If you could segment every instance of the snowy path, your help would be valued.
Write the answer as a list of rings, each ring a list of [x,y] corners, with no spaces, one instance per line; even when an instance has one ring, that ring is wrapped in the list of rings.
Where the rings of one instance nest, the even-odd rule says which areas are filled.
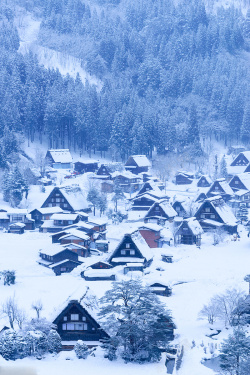
[[[102,82],[95,77],[87,73],[82,67],[82,63],[81,59],[75,57],[68,54],[59,52],[49,48],[44,47],[38,44],[37,40],[40,28],[41,21],[36,19],[29,13],[24,13],[20,10],[15,22],[17,27],[20,38],[20,44],[19,53],[25,54],[30,51],[37,56],[39,63],[48,69],[58,69],[63,76],[66,76],[68,74],[75,79],[78,73],[79,74],[83,83],[88,79],[89,83],[96,86],[98,91],[100,91],[102,86]]]

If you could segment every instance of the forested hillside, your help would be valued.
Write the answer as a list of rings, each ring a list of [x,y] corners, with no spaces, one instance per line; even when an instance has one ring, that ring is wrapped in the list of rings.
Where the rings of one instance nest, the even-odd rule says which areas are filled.
[[[45,71],[31,55],[23,57],[18,54],[18,35],[12,24],[13,14],[7,5],[1,9],[1,59],[0,70],[1,78],[0,93],[3,104],[1,110],[1,132],[7,129],[23,132],[32,142],[35,134],[48,137],[52,147],[84,147],[88,150],[105,150],[110,147],[114,155],[123,159],[131,153],[141,153],[150,155],[156,146],[158,153],[163,153],[167,150],[177,150],[193,157],[201,154],[204,139],[215,135],[225,143],[240,141],[248,143],[250,139],[249,75],[250,11],[244,16],[239,9],[232,7],[209,12],[202,1],[182,1],[177,4],[172,0],[120,0],[96,0],[91,2],[78,0],[31,0],[17,2],[41,17],[40,42],[54,49],[70,53],[81,58],[87,71],[101,79],[103,86],[100,92],[88,84],[83,85],[79,78],[74,81],[70,77],[63,78],[57,71]]]

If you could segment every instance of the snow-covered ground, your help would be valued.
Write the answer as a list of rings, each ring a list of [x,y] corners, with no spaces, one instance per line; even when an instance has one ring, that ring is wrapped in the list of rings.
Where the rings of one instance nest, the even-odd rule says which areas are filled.
[[[68,54],[59,52],[49,48],[44,47],[38,44],[37,40],[40,28],[41,21],[37,19],[30,13],[26,12],[21,8],[20,8],[17,16],[15,22],[20,38],[20,44],[19,53],[25,54],[31,52],[37,56],[39,63],[48,69],[58,69],[63,76],[69,75],[75,79],[78,73],[83,83],[87,80],[91,84],[96,86],[99,91],[102,86],[102,82],[95,77],[89,74],[82,68],[83,64],[82,60]]]

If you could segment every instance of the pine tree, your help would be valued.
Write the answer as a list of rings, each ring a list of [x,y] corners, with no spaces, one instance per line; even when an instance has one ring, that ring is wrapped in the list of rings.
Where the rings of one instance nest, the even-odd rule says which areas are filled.
[[[226,179],[228,176],[227,167],[226,158],[225,160],[225,155],[224,155],[221,160],[220,165],[220,175],[221,177]]]
[[[58,353],[61,349],[62,346],[61,339],[60,335],[55,330],[51,330],[48,335],[47,337],[48,351],[51,353]]]
[[[74,348],[77,358],[82,359],[86,359],[89,354],[89,350],[87,345],[81,340],[78,340]]]
[[[114,282],[112,285],[112,289],[107,291],[104,296],[100,301],[102,307],[99,315],[106,320],[105,325],[112,339],[117,340],[117,347],[121,349],[122,358],[127,362],[136,362],[140,363],[147,362],[154,362],[159,360],[161,356],[160,348],[167,348],[169,341],[172,337],[171,329],[174,327],[169,311],[167,311],[156,295],[151,292],[148,287],[143,287],[139,280],[128,280],[130,281]]]
[[[117,180],[118,179],[115,179],[114,184],[113,190],[114,196],[113,194],[112,200],[115,204],[115,212],[117,212],[118,205],[118,201],[120,200],[124,200],[125,198],[125,196],[123,190],[121,186]]]
[[[224,340],[221,346],[220,362],[220,366],[223,373],[233,375],[243,375],[242,369],[243,369],[247,361],[249,361],[250,353],[250,338],[246,336],[245,331],[240,328],[235,329],[232,335],[229,335],[228,339]]]

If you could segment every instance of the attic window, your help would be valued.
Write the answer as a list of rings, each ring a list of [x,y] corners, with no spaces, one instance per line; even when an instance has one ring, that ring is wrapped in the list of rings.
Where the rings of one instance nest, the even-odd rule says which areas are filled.
[[[210,212],[210,208],[208,206],[206,209],[205,207],[205,212]]]
[[[130,248],[130,243],[126,243],[126,248]]]
[[[240,182],[237,180],[235,180],[235,184],[238,184]]]
[[[82,321],[86,321],[86,317],[84,316],[82,316]]]
[[[78,321],[79,319],[79,314],[71,314],[71,321]]]
[[[130,250],[130,255],[135,255],[135,250]]]
[[[126,250],[121,250],[121,255],[126,255]]]
[[[156,206],[155,209],[157,211],[159,211],[159,206]]]
[[[67,321],[67,316],[64,316],[63,319],[65,321]]]

